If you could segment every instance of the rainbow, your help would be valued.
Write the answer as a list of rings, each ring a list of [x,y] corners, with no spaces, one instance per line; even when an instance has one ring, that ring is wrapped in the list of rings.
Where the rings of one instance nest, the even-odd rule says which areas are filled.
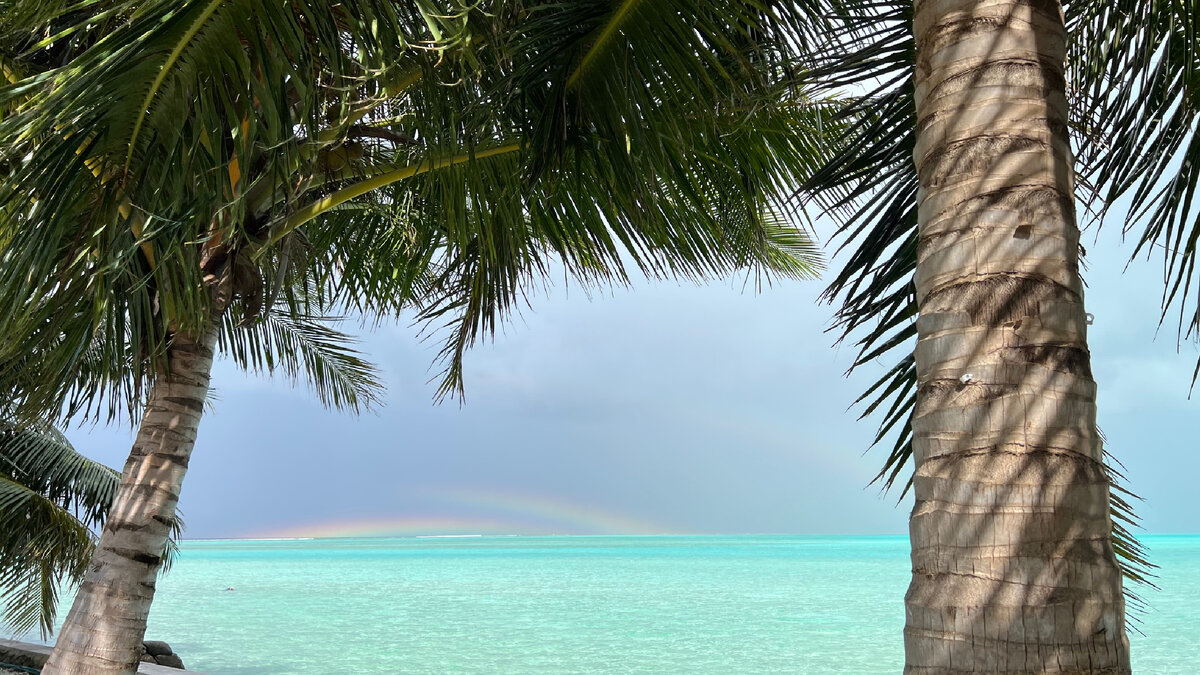
[[[248,538],[253,539],[355,538],[380,537],[406,537],[430,535],[485,534],[512,534],[512,524],[498,519],[460,518],[444,516],[413,516],[392,518],[386,517],[328,521],[294,526],[251,534]]]
[[[467,535],[635,534],[662,534],[678,530],[665,525],[550,497],[457,487],[423,489],[420,495],[439,506],[429,514],[328,521],[301,525],[255,533],[249,538],[257,539],[402,537],[440,535]]]

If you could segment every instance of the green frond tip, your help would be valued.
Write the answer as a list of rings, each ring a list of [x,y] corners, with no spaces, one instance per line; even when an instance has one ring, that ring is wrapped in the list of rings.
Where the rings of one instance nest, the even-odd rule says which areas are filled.
[[[357,411],[371,408],[382,399],[383,386],[375,366],[368,362],[353,348],[354,338],[328,325],[339,320],[335,317],[305,315],[283,305],[275,305],[258,323],[243,325],[230,316],[226,317],[220,339],[220,349],[243,368],[268,375],[278,372],[294,382],[304,379],[324,406]]]

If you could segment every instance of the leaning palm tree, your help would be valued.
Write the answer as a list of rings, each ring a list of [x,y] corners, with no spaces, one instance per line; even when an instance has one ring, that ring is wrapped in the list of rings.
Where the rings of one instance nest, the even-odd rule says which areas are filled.
[[[906,600],[906,672],[1129,672],[1121,573],[1143,582],[1149,566],[1127,526],[1133,522],[1127,495],[1103,460],[1087,346],[1076,197],[1103,213],[1120,195],[1132,195],[1134,215],[1147,224],[1138,248],[1163,245],[1169,273],[1163,308],[1189,294],[1197,231],[1191,199],[1197,176],[1197,3],[1072,1],[1065,4],[1028,2],[840,2],[857,40],[835,47],[823,75],[831,86],[870,81],[876,88],[844,111],[851,124],[845,148],[807,186],[843,219],[843,233],[856,247],[827,293],[842,303],[838,316],[846,336],[857,334],[862,350],[856,366],[888,353],[902,353],[901,361],[865,394],[866,412],[884,415],[878,439],[896,438],[880,479],[890,486],[911,459],[913,578]],[[1198,327],[1185,310],[1180,326]],[[1072,131],[1081,151],[1071,152]]]
[[[582,285],[625,281],[630,267],[652,277],[703,278],[748,268],[769,276],[807,277],[818,259],[805,234],[785,220],[787,186],[807,175],[819,157],[823,111],[794,88],[797,54],[810,36],[803,7],[752,2],[553,2],[439,3],[351,0],[280,3],[257,0],[44,2],[9,0],[0,16],[0,55],[9,84],[0,93],[0,382],[17,415],[34,420],[125,414],[139,426],[112,510],[46,672],[133,672],[163,547],[204,408],[214,354],[222,350],[249,367],[308,363],[262,328],[274,310],[295,321],[342,310],[387,318],[408,311],[445,329],[443,396],[461,388],[463,352],[558,266]]]

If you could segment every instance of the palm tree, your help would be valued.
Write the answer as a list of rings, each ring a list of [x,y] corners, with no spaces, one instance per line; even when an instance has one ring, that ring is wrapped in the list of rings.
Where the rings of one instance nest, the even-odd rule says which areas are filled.
[[[877,441],[898,432],[880,479],[890,486],[913,459],[915,503],[912,519],[913,579],[906,597],[906,672],[1130,672],[1120,574],[1143,582],[1150,566],[1127,526],[1134,523],[1127,495],[1103,460],[1087,346],[1075,204],[1077,196],[1103,212],[1121,195],[1132,195],[1134,213],[1147,225],[1138,248],[1163,245],[1169,274],[1163,309],[1188,295],[1198,233],[1190,198],[1197,182],[1197,3],[1072,1],[1064,4],[1037,2],[840,3],[859,41],[835,46],[823,74],[831,86],[868,81],[879,86],[843,112],[852,121],[844,149],[806,186],[843,218],[843,235],[857,246],[826,295],[841,302],[840,327],[861,343],[859,365],[895,350],[904,357],[860,399],[884,416]],[[1081,150],[1077,161],[1071,153],[1072,131]],[[1180,326],[1199,327],[1184,311]]]
[[[910,521],[914,575],[906,597],[906,670],[970,672],[998,664],[1011,671],[1044,670],[1049,663],[1087,672],[1128,672],[1129,660],[1120,572],[1111,542],[1109,483],[1096,424],[1095,389],[1087,343],[1064,74],[1066,38],[1060,7],[1016,1],[948,7],[925,2],[914,12],[916,132],[913,154],[919,181],[916,292],[918,309],[915,364],[918,387],[912,422],[915,506]]]
[[[629,265],[650,277],[702,278],[748,267],[768,276],[803,277],[813,273],[818,256],[804,233],[784,220],[786,186],[804,177],[818,161],[823,111],[794,88],[795,58],[810,37],[802,8],[788,4],[765,10],[759,2],[446,3],[351,0],[280,3],[257,0],[48,2],[8,0],[0,15],[0,61],[11,84],[0,91],[0,383],[21,420],[125,415],[140,425],[112,510],[46,672],[133,672],[162,552],[204,408],[214,354],[221,349],[247,367],[313,369],[300,345],[281,342],[265,327],[274,311],[317,332],[319,318],[337,310],[387,317],[411,309],[446,329],[444,396],[462,388],[462,352],[494,327],[556,263],[582,285],[625,281]],[[369,402],[369,371],[360,368],[355,387],[315,378],[328,403],[353,407]]]

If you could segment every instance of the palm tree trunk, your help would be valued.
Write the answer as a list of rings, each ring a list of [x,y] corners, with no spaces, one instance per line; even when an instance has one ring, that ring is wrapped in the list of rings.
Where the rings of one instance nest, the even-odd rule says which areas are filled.
[[[917,285],[919,339],[916,351],[919,387],[914,422],[915,504],[910,523],[913,575],[906,599],[906,673],[1130,673],[1120,572],[1112,547],[1107,475],[1103,469],[1078,258],[1079,238],[1073,200],[1073,159],[1069,141],[1064,76],[1065,32],[1059,0],[915,0],[917,141],[914,155],[920,179]]]
[[[154,383],[114,504],[109,513],[93,558],[43,673],[78,675],[136,672],[157,576],[209,388],[217,328],[216,323],[198,339],[176,333],[168,354],[168,371]]]

